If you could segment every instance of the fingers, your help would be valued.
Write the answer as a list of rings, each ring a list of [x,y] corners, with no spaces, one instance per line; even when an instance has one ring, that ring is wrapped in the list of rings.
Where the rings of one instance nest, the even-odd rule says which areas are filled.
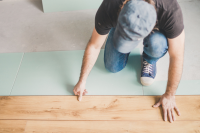
[[[180,116],[180,112],[178,108],[177,107],[176,105],[174,108],[179,116]]]
[[[78,94],[75,90],[75,88],[73,91],[75,95],[79,95]]]
[[[163,107],[164,121],[167,121],[167,115],[168,117],[168,118],[171,123],[176,120],[174,110],[173,108],[169,109],[171,108],[165,109]],[[177,109],[177,108],[176,107],[176,109]]]
[[[172,120],[175,121],[175,116],[173,108],[172,110],[171,108]]]
[[[88,93],[87,90],[84,90],[83,95],[86,95]]]
[[[83,92],[80,92],[78,99],[80,102],[82,99]]]
[[[172,123],[173,122],[172,118],[171,111],[170,109],[167,110],[168,113],[168,117],[170,122]]]
[[[160,101],[153,106],[154,107],[159,107],[161,105]]]
[[[86,95],[88,93],[86,89],[85,89],[83,93],[83,95]],[[73,91],[75,95],[79,95],[79,92],[78,92],[74,90]]]
[[[167,121],[167,110],[163,108],[164,120],[165,121]]]
[[[88,93],[86,89],[82,92],[83,91],[79,91],[79,95],[78,100],[81,101],[82,100],[82,96],[87,94]]]

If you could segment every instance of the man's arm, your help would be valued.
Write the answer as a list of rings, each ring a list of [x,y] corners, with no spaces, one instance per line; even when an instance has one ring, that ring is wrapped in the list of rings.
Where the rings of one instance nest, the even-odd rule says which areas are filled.
[[[176,91],[177,88],[181,78],[183,66],[184,50],[184,46],[185,34],[183,29],[183,32],[177,37],[173,39],[168,39],[169,47],[168,51],[170,56],[170,61],[168,77],[168,82],[167,86],[166,93],[170,95],[175,95]]]
[[[176,121],[175,120],[174,108],[177,112],[179,116],[180,114],[180,113],[176,105],[175,100],[175,94],[179,84],[181,78],[183,66],[184,52],[184,48],[185,34],[184,29],[181,34],[177,37],[172,39],[168,39],[169,48],[168,50],[170,57],[170,62],[168,74],[168,81],[166,91],[162,96],[159,102],[154,105],[154,107],[158,107],[158,106],[162,105],[164,115],[164,119],[166,122],[167,118],[167,114],[170,122]]]
[[[87,45],[84,55],[82,63],[81,72],[78,83],[75,86],[73,92],[74,90],[74,94],[79,96],[78,100],[81,101],[82,97],[83,94],[84,96],[87,92],[85,88],[86,80],[90,72],[96,61],[102,46],[107,36],[107,33],[106,35],[102,35],[98,34],[95,28],[94,27],[92,35]]]

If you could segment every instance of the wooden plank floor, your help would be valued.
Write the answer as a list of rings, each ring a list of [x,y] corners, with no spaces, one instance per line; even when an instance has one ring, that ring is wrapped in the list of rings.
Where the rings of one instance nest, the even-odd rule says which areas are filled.
[[[176,102],[182,116],[176,116],[176,121],[172,123],[166,122],[163,121],[162,112],[162,108],[153,108],[152,106],[159,100],[160,96],[84,96],[82,101],[78,102],[76,96],[2,96],[0,99],[0,133],[15,132],[30,132],[47,133],[54,132],[52,133],[76,132],[83,133],[81,132],[108,133],[113,132],[117,133],[130,132],[139,133],[144,132],[153,133],[157,132],[161,133],[179,133],[177,132],[186,133],[200,133],[200,96],[176,96]]]
[[[27,121],[23,120],[0,120],[0,133],[12,133],[10,132],[15,133],[21,133],[25,131],[25,128]]]

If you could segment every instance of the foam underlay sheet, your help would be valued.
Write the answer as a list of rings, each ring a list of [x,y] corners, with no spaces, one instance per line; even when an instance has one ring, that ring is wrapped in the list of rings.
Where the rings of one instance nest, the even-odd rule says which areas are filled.
[[[181,80],[177,89],[176,94],[177,95],[200,95],[200,80]],[[145,95],[161,95],[165,92],[167,84],[167,81],[155,81],[152,85],[148,86],[143,86],[144,94]]]
[[[73,89],[79,78],[82,62],[84,51],[56,51],[52,52],[43,52],[29,53],[25,53],[17,78],[12,91],[11,95],[73,95]],[[88,95],[143,95],[142,86],[139,81],[139,77],[141,66],[141,57],[139,49],[135,49],[130,55],[127,65],[123,70],[117,73],[112,73],[106,70],[104,66],[104,50],[101,50],[100,54],[87,80],[86,88],[88,91]]]
[[[23,54],[24,53],[1,53],[0,56],[0,95],[9,95],[12,89],[13,85],[14,82],[18,71]]]
[[[68,11],[82,10],[91,9],[98,9],[101,4],[103,0],[42,0],[43,6],[44,13],[45,12],[51,12]]]
[[[25,53],[23,57],[23,53],[12,53],[0,54],[0,70],[1,74],[0,77],[1,81],[0,86],[0,95],[67,95],[74,95],[73,89],[79,79],[82,62],[84,51],[80,50],[81,51],[63,51],[43,52],[39,52]],[[96,62],[87,80],[86,87],[88,91],[88,95],[162,95],[166,89],[167,81],[155,81],[152,85],[148,86],[142,86],[139,81],[141,69],[141,58],[140,49],[136,49],[132,51],[129,57],[128,62],[125,68],[121,71],[117,73],[112,73],[105,69],[104,64],[104,50],[102,49]],[[176,95],[200,95],[200,80],[181,80],[181,81],[177,90]]]

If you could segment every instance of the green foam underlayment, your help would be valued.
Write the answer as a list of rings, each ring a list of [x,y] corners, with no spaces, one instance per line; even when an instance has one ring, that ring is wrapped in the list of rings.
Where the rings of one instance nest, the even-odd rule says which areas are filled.
[[[176,90],[176,95],[200,95],[200,80],[181,80],[178,87],[177,92]],[[152,85],[148,86],[143,86],[144,94],[145,95],[161,95],[165,92],[167,84],[167,81],[155,81]]]
[[[1,53],[0,56],[0,95],[9,95],[11,91],[16,75],[19,68],[20,62],[22,58],[23,53]]]
[[[104,0],[42,0],[43,6],[44,13],[45,12],[50,12],[67,11],[77,10],[94,9],[98,9],[98,8],[102,2]]]
[[[52,52],[43,52],[29,53],[25,53],[17,78],[12,91],[11,95],[73,95],[73,88],[77,82],[79,78],[82,62],[83,55],[84,51],[56,51]],[[100,54],[87,80],[86,88],[88,91],[88,95],[143,95],[142,87],[139,81],[139,77],[141,66],[141,57],[139,49],[135,49],[130,55],[127,65],[123,70],[117,73],[112,73],[106,70],[104,66],[104,50],[101,50]]]
[[[67,95],[73,95],[73,89],[79,78],[82,62],[84,51],[83,50],[79,51],[63,51],[45,52],[41,52],[25,53],[23,57],[23,53],[12,53],[0,54],[0,95]],[[88,95],[161,95],[165,92],[167,81],[156,81],[150,86],[142,86],[139,79],[141,70],[141,59],[140,50],[136,49],[132,51],[129,57],[127,65],[123,70],[117,73],[112,73],[106,70],[104,66],[104,50],[102,49],[98,58],[87,80],[86,88],[88,91]],[[181,80],[176,95],[200,95],[200,80]],[[21,61],[21,65],[19,69],[19,67]]]

